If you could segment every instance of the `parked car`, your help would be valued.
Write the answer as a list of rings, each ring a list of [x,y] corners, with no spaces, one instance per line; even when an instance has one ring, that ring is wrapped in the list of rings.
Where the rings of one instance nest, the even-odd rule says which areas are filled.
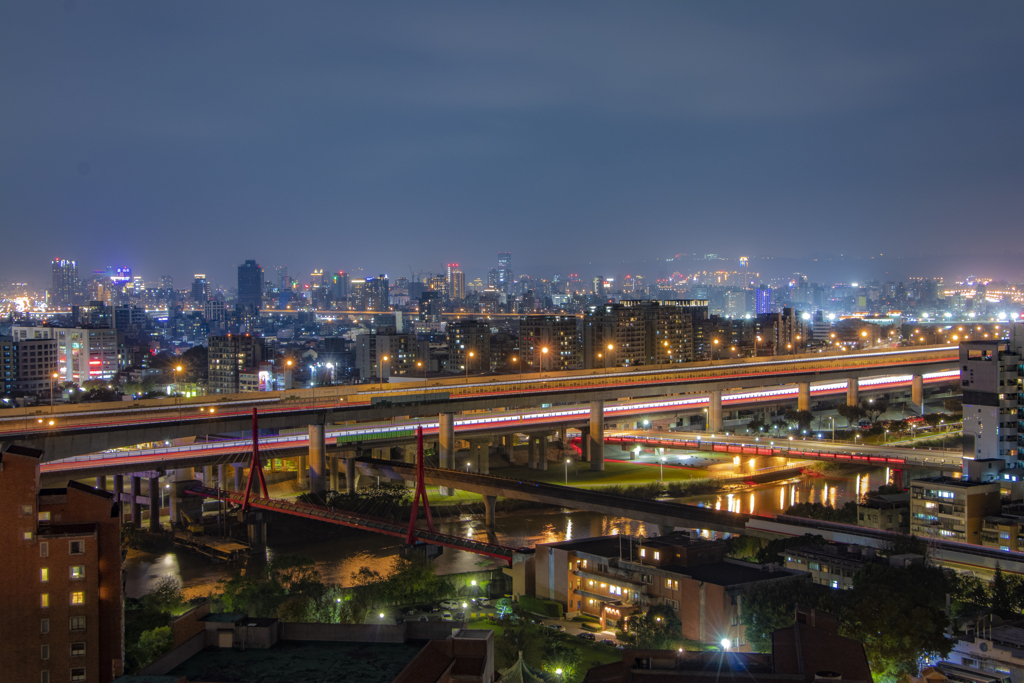
[[[616,641],[609,639],[603,639],[599,641],[596,641],[600,644],[614,647],[617,645]]]
[[[465,613],[463,612],[458,612],[453,615],[455,621],[465,621],[466,617]]]
[[[484,607],[491,607],[494,601],[490,599],[485,598],[481,598],[476,600],[477,605]]]
[[[440,607],[446,609],[451,610],[459,608],[461,605],[461,601],[457,600],[448,599],[440,602]]]
[[[579,638],[590,641],[595,641],[596,637],[594,633],[588,632],[581,632],[577,634]]]
[[[407,608],[403,610],[402,609],[402,614],[406,616],[411,616],[415,615],[418,611],[417,609],[413,608]]]
[[[446,611],[442,613],[442,620],[445,621],[449,622],[454,620],[453,617],[452,613],[450,611]]]
[[[560,624],[548,624],[547,623],[546,628],[556,631],[561,632],[565,630],[564,626]]]

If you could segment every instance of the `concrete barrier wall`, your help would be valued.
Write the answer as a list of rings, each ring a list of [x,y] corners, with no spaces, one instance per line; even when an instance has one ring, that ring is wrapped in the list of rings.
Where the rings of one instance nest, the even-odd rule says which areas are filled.
[[[444,640],[451,636],[454,630],[463,626],[461,622],[428,621],[424,622],[413,621],[405,623],[406,629],[406,638],[409,640]]]
[[[145,675],[160,676],[165,674],[203,650],[205,646],[205,632],[194,636],[181,645],[140,670],[136,675]]]
[[[406,641],[406,624],[398,625],[332,624],[282,623],[280,627],[280,634],[279,639],[283,641],[328,641],[351,642],[379,642],[402,643]]]

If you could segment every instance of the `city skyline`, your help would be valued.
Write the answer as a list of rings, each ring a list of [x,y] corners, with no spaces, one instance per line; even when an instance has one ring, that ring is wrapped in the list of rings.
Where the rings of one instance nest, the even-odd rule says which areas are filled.
[[[1011,84],[1024,73],[1019,46],[1022,8],[1017,4],[795,4],[771,11],[757,4],[608,7],[583,13],[582,6],[445,8],[398,4],[401,11],[342,4],[313,4],[300,16],[268,4],[247,5],[251,12],[202,5],[89,7],[72,4],[5,7],[0,47],[0,84],[11,96],[0,131],[0,224],[8,241],[0,262],[8,280],[29,281],[36,266],[59,254],[97,268],[123,262],[154,277],[204,272],[219,281],[244,259],[305,270],[310,254],[331,251],[370,274],[431,268],[456,260],[471,270],[505,249],[516,253],[519,272],[543,274],[562,264],[575,273],[588,263],[645,263],[680,252],[795,257],[835,254],[962,259],[968,272],[979,272],[1007,254],[1020,231],[1024,101]],[[1020,277],[1010,264],[995,277]],[[271,62],[263,47],[277,45]]]

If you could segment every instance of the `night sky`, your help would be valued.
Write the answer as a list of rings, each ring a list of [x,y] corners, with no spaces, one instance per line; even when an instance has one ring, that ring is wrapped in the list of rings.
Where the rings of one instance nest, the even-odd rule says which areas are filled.
[[[48,286],[51,257],[77,258],[83,271],[126,264],[152,282],[169,273],[182,288],[196,271],[232,286],[236,264],[254,257],[269,271],[281,264],[305,281],[311,268],[400,276],[461,261],[469,279],[486,276],[499,250],[513,251],[515,271],[540,275],[631,268],[679,253],[820,258],[831,255],[915,257],[915,269],[963,257],[962,272],[899,273],[948,276],[986,270],[988,257],[1024,250],[1024,3],[1015,2],[453,2],[311,2],[6,0],[0,7],[0,279]]]

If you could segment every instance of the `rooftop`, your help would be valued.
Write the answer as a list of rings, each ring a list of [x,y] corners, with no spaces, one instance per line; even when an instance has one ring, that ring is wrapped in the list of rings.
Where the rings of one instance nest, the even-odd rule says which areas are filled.
[[[170,676],[185,676],[191,681],[245,681],[249,683],[292,683],[296,681],[316,681],[320,683],[347,683],[353,681],[364,683],[390,683],[419,652],[423,646],[419,644],[343,643],[299,641],[282,641],[267,649],[253,649],[241,651],[225,648],[206,648],[171,671]]]
[[[998,488],[999,482],[983,482],[947,476],[938,476],[934,477],[916,479],[911,482],[912,487],[919,484],[923,485],[928,484],[966,488],[984,486],[994,486]]]
[[[778,579],[803,574],[797,571],[782,569],[774,565],[770,570],[765,570],[762,565],[732,560],[686,567],[687,566],[671,565],[660,567],[661,570],[673,572],[690,577],[695,580],[720,586],[732,586],[774,579]]]

